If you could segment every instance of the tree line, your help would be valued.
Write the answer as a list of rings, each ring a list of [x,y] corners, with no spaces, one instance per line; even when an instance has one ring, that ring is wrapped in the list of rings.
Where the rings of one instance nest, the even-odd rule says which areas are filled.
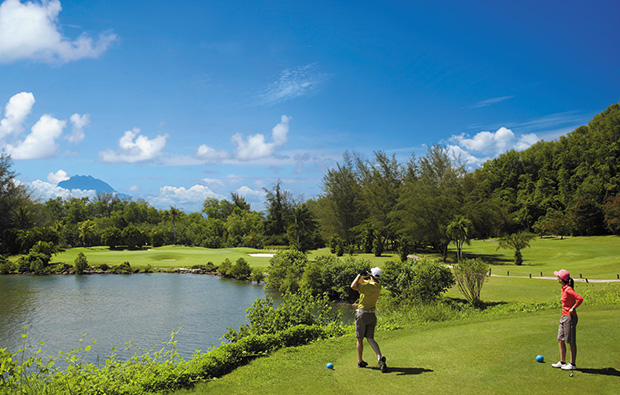
[[[0,154],[0,250],[3,254],[27,253],[39,242],[48,242],[60,247],[106,245],[112,248],[137,248],[175,244],[213,248],[238,247],[292,246],[301,251],[327,246],[336,254],[364,252],[380,255],[386,250],[396,251],[404,258],[415,250],[433,248],[445,257],[452,241],[459,251],[468,239],[506,236],[527,232],[543,235],[595,235],[620,233],[620,105],[614,104],[583,126],[555,141],[538,143],[520,152],[513,150],[486,162],[478,169],[468,173],[459,158],[453,158],[443,146],[433,144],[420,159],[413,155],[404,162],[379,150],[369,160],[356,153],[345,152],[343,159],[323,177],[321,194],[315,199],[296,198],[278,182],[270,188],[265,188],[265,212],[253,211],[243,196],[232,192],[229,199],[205,199],[201,212],[186,213],[174,207],[159,210],[143,200],[132,200],[101,192],[94,198],[49,199],[45,203],[34,199],[28,189],[16,181],[10,156],[5,153]]]

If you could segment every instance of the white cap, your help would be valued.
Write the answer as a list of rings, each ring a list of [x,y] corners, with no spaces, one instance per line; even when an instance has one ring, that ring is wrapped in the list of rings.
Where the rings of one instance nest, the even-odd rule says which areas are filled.
[[[371,273],[373,277],[380,277],[382,272],[380,268],[379,267],[375,267],[371,269]]]

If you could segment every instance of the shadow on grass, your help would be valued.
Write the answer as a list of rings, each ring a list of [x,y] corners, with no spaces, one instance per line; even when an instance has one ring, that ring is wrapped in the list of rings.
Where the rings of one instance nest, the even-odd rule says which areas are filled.
[[[433,372],[433,370],[424,368],[420,368],[398,367],[394,367],[388,366],[386,373],[395,373],[398,375],[419,375],[423,373],[432,372]],[[371,369],[375,370],[379,370],[379,367],[372,367]]]
[[[619,371],[614,368],[608,367],[610,368],[594,369],[588,368],[582,369],[584,368],[576,369],[579,372],[587,374],[593,374],[611,376],[620,377],[620,371]]]
[[[508,258],[504,255],[500,254],[480,254],[466,253],[464,257],[468,259],[473,259],[480,258],[486,263],[494,265],[510,265],[514,266],[514,258]]]

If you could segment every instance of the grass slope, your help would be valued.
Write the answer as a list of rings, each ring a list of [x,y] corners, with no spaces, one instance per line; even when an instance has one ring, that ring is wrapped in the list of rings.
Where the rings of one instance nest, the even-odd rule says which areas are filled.
[[[558,361],[557,332],[558,312],[545,312],[501,318],[450,322],[379,333],[376,338],[388,359],[389,373],[381,374],[375,364],[370,347],[366,346],[365,356],[371,368],[361,369],[356,367],[355,340],[350,336],[322,341],[303,347],[280,350],[268,358],[258,359],[228,375],[190,390],[180,391],[176,394],[352,394],[362,392],[393,394],[417,393],[440,394],[450,393],[469,394],[499,394],[504,393],[527,394],[554,394],[566,392],[576,393],[617,394],[620,387],[620,335],[617,329],[620,325],[620,310],[616,308],[588,307],[581,308],[578,337],[579,353],[578,364],[579,369],[571,379],[569,373],[551,368],[550,364]],[[546,363],[534,362],[537,354],[545,355]],[[324,368],[327,362],[332,362],[336,368],[332,371]]]

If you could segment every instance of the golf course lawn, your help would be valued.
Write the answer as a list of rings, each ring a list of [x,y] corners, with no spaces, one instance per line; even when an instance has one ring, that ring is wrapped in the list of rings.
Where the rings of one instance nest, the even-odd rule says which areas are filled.
[[[204,265],[211,262],[218,267],[227,257],[234,263],[238,258],[243,258],[253,267],[265,267],[269,265],[270,257],[254,257],[249,254],[262,253],[274,253],[269,251],[241,247],[235,248],[229,248],[213,249],[197,247],[173,246],[164,246],[145,250],[111,250],[107,247],[84,247],[67,249],[52,258],[53,263],[63,262],[72,264],[79,252],[84,253],[90,266],[105,264],[112,266],[128,261],[132,267],[138,268],[150,265],[154,268],[177,268],[181,267],[188,268],[194,265]]]
[[[539,277],[541,272],[547,277],[553,277],[553,272],[563,268],[569,271],[573,278],[579,278],[581,273],[583,278],[596,279],[617,279],[617,275],[620,274],[620,236],[598,236],[594,237],[544,238],[533,239],[530,243],[530,247],[521,250],[524,261],[522,266],[513,265],[514,250],[497,250],[498,242],[494,240],[473,240],[470,246],[465,246],[463,250],[466,257],[479,257],[491,265],[492,274],[506,275],[509,271],[511,276],[528,276]]]
[[[616,307],[593,307],[583,306],[580,310],[580,320],[578,328],[578,370],[571,379],[568,372],[550,367],[560,359],[556,340],[559,312],[549,311],[505,317],[446,322],[386,332],[377,332],[376,338],[388,360],[389,371],[383,375],[377,368],[370,348],[366,343],[364,357],[370,363],[369,368],[359,369],[356,365],[355,339],[351,336],[320,341],[305,347],[283,349],[266,358],[259,358],[223,377],[175,394],[355,394],[361,391],[385,394],[407,394],[411,393],[438,394],[454,393],[459,394],[555,394],[562,393],[619,394],[620,383],[620,309]],[[536,363],[535,356],[544,355],[545,363]],[[334,370],[325,369],[328,362],[334,363]]]

